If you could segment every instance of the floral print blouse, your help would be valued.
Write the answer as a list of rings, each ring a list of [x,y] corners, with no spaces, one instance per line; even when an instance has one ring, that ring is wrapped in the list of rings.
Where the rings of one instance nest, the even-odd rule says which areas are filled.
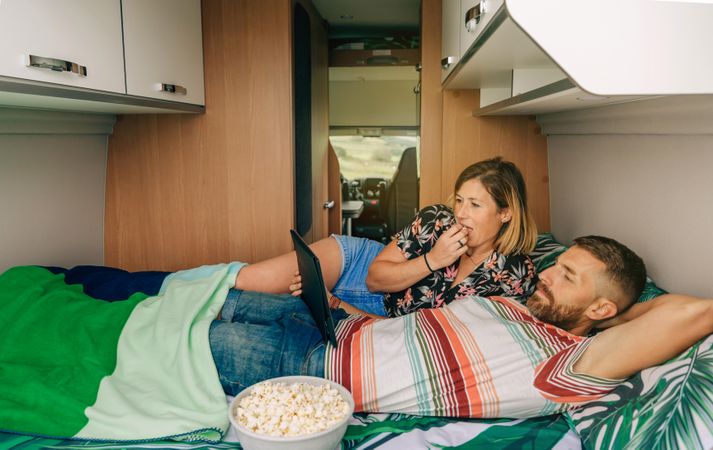
[[[384,294],[384,306],[389,317],[404,315],[422,308],[437,308],[454,300],[466,296],[498,296],[511,297],[523,303],[534,291],[537,280],[534,264],[529,256],[520,254],[505,255],[495,251],[457,285],[450,287],[458,272],[460,259],[456,260],[453,264],[435,271],[409,288],[399,292]],[[413,259],[429,252],[443,232],[455,223],[453,211],[445,205],[438,204],[426,207],[419,212],[412,223],[396,234],[395,238],[398,246],[407,259]]]

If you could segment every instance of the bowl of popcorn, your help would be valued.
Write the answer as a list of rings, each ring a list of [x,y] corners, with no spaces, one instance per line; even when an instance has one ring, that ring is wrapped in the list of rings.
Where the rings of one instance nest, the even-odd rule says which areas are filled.
[[[333,450],[338,446],[346,430],[348,421],[354,411],[354,401],[349,391],[339,384],[322,378],[306,376],[286,376],[263,381],[247,388],[233,399],[229,408],[229,418],[235,429],[241,445],[247,450],[276,449],[286,449]]]

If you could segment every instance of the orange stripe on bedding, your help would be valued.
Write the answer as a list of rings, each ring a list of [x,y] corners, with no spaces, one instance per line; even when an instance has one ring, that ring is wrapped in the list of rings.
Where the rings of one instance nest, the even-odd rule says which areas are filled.
[[[467,325],[460,320],[452,311],[448,311],[448,319],[453,326],[456,332],[462,337],[461,342],[464,347],[464,351],[471,353],[469,359],[474,368],[475,376],[478,382],[476,386],[480,401],[481,409],[481,417],[497,417],[499,413],[500,401],[493,379],[492,373],[485,357],[473,335]]]

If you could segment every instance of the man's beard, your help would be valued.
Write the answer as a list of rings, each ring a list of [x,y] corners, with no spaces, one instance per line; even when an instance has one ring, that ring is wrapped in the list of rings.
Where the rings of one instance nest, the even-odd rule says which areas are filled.
[[[552,293],[549,288],[540,282],[537,286],[537,289],[544,293],[544,296],[534,293],[527,300],[526,305],[533,316],[542,321],[553,325],[565,330],[573,328],[577,323],[586,307],[582,307],[566,305],[558,305]]]

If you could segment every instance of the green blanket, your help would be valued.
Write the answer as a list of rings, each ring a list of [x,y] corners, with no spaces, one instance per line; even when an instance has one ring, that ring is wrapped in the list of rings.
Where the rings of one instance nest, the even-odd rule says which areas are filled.
[[[167,280],[158,296],[147,298],[139,293],[124,301],[110,303],[94,299],[84,294],[80,285],[65,285],[63,277],[38,267],[15,267],[0,275],[0,430],[40,436],[100,440],[144,441],[168,438],[186,440],[219,440],[228,427],[226,401],[212,360],[208,339],[208,328],[221,307],[241,264],[204,267]]]

